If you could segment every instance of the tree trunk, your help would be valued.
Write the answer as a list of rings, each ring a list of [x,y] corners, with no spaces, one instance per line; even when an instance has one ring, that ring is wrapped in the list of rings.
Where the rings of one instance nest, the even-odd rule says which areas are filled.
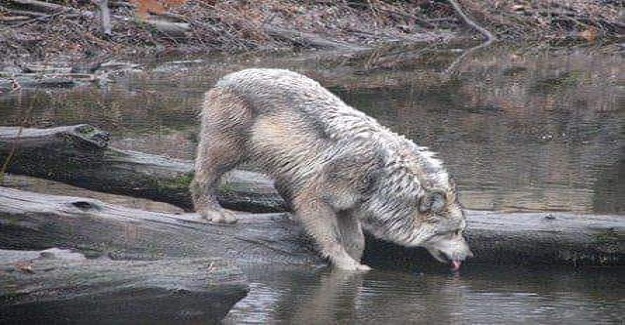
[[[3,323],[20,323],[45,324],[61,322],[68,323],[90,323],[96,321],[106,323],[168,323],[184,321],[188,322],[215,323],[223,319],[233,305],[245,296],[249,290],[246,279],[238,268],[221,259],[210,258],[176,259],[153,261],[115,261],[108,259],[85,259],[83,255],[57,249],[52,249],[43,252],[15,251],[0,250],[0,311]]]
[[[257,216],[241,215],[242,221],[234,226],[216,226],[189,221],[198,216],[193,214],[179,215],[158,214],[108,205],[95,200],[42,195],[7,189],[3,189],[0,195],[0,213],[5,230],[0,235],[0,246],[23,249],[38,249],[62,245],[104,251],[97,245],[108,246],[103,250],[120,251],[126,254],[149,254],[172,256],[205,254],[259,262],[314,263],[315,258],[311,250],[301,248],[302,238],[299,228],[283,214]],[[18,136],[18,128],[0,128],[0,159],[11,160],[7,171],[58,180],[91,189],[154,199],[189,207],[190,201],[187,187],[192,175],[193,163],[134,152],[121,151],[105,147],[109,134],[85,125],[41,130],[24,128]],[[623,216],[580,215],[569,213],[510,213],[467,211],[468,227],[466,235],[476,256],[472,262],[503,263],[548,263],[602,265],[623,265],[625,258],[625,221]],[[255,173],[238,171],[220,189],[220,200],[223,205],[239,210],[256,211],[285,211],[285,203],[273,189],[271,181]],[[423,263],[422,250],[403,248],[369,238],[366,255],[367,263],[374,264],[388,261],[393,265]]]

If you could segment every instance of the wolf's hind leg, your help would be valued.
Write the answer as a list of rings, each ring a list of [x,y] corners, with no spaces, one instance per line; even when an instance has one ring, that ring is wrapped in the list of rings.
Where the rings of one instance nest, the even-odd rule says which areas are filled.
[[[202,114],[202,123],[197,150],[197,154],[195,162],[195,175],[190,187],[195,210],[206,220],[218,223],[233,223],[238,221],[233,213],[221,207],[216,198],[216,191],[221,176],[236,166],[245,157],[245,128],[249,122],[248,109],[241,100],[226,92],[215,89],[207,93]]]
[[[221,207],[216,198],[216,192],[219,181],[222,175],[230,169],[232,164],[225,161],[215,161],[215,159],[196,160],[196,170],[195,175],[190,187],[194,207],[197,213],[204,219],[211,222],[220,223],[235,223],[237,220],[233,213]]]

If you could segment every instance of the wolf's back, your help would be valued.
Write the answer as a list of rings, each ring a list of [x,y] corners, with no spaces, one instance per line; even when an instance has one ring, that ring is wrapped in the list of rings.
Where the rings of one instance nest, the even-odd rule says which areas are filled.
[[[303,75],[285,69],[247,69],[224,76],[214,87],[229,90],[249,103],[256,110],[261,113],[287,109],[308,114],[320,114],[336,112],[338,110],[344,110],[348,112],[352,110],[337,97],[317,82]]]

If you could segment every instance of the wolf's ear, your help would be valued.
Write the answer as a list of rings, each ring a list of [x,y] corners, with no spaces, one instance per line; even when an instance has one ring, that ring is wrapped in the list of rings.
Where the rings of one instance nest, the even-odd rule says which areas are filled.
[[[420,199],[419,204],[419,211],[423,213],[429,212],[440,213],[446,205],[446,199],[444,193],[438,192],[439,191],[428,192],[426,191],[425,195]]]

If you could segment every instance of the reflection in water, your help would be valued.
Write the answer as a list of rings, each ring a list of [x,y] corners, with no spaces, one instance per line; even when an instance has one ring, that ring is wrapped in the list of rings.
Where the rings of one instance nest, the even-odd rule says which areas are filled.
[[[246,269],[254,285],[248,297],[237,304],[226,319],[226,323],[270,323],[281,322],[306,324],[359,323],[402,323],[445,324],[449,323],[484,324],[560,324],[617,323],[625,317],[625,289],[620,283],[619,273],[623,271],[614,269],[576,271],[553,269],[529,269],[477,266],[473,266],[459,274],[438,274],[434,273],[418,274],[374,270],[365,274],[325,270],[313,274],[308,270],[286,270]]]
[[[625,123],[625,112],[619,111],[607,113],[586,112],[576,117],[565,116],[559,111],[580,111],[587,108],[573,107],[560,107],[555,111],[541,107],[527,108],[523,113],[492,108],[475,112],[476,107],[464,105],[465,97],[449,89],[420,91],[411,88],[409,91],[365,92],[354,91],[342,94],[344,98],[363,110],[380,118],[394,129],[439,152],[460,185],[464,203],[473,209],[565,210],[569,211],[615,213],[623,211],[606,209],[615,205],[593,206],[593,200],[608,201],[616,198],[625,199],[625,193],[617,187],[604,189],[605,198],[596,198],[594,187],[599,177],[609,177],[618,182],[614,167],[623,155],[623,127]],[[430,92],[444,91],[455,95],[451,103]],[[493,87],[507,87],[503,84]]]

